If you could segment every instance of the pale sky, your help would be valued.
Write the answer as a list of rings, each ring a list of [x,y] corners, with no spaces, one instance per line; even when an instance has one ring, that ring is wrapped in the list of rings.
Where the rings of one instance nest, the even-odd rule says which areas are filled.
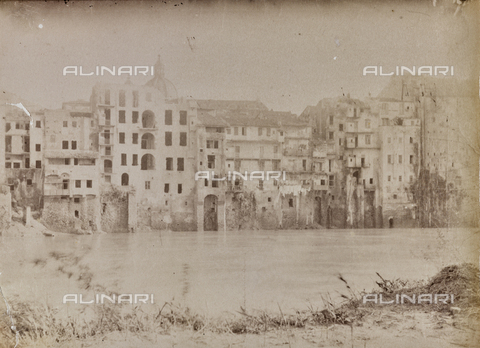
[[[82,65],[87,70],[97,66],[154,65],[158,53],[162,56],[166,76],[176,87],[180,96],[202,99],[259,99],[272,109],[300,113],[308,105],[315,105],[320,99],[350,93],[352,97],[366,97],[370,91],[375,96],[387,82],[387,77],[362,76],[363,66],[380,65],[392,69],[396,66],[455,65],[455,76],[462,78],[478,75],[474,62],[478,53],[478,47],[474,8],[477,4],[469,3],[456,17],[450,0],[439,1],[436,7],[429,1],[261,1],[250,3],[246,1],[168,2],[133,2],[127,3],[101,2],[8,3],[0,2],[0,88],[48,108],[60,108],[62,102],[79,99],[88,100],[95,82],[124,83],[127,77],[62,76],[63,66]],[[149,77],[132,77],[133,84],[145,84]]]

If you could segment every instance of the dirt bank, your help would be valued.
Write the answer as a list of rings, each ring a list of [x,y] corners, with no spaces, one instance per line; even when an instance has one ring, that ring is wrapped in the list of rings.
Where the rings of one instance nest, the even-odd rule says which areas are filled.
[[[452,304],[411,303],[384,305],[362,301],[365,294],[355,292],[342,277],[349,295],[345,295],[345,302],[335,306],[326,297],[323,310],[310,309],[290,314],[284,314],[279,306],[279,312],[254,311],[248,312],[240,308],[238,312],[218,318],[210,318],[199,315],[175,303],[166,303],[153,313],[147,313],[138,308],[113,304],[97,306],[94,315],[73,315],[67,318],[57,318],[55,310],[46,306],[10,300],[15,330],[10,329],[11,321],[2,307],[0,318],[0,348],[10,347],[15,340],[15,331],[19,333],[20,347],[97,347],[102,348],[125,347],[196,347],[201,345],[208,347],[269,347],[274,346],[297,347],[423,347],[479,347],[480,309],[479,272],[476,266],[469,264],[448,266],[428,281],[413,284],[402,280],[387,280],[379,276],[378,287],[373,293],[393,297],[400,293],[409,295],[426,293],[439,294],[453,293],[457,301]]]

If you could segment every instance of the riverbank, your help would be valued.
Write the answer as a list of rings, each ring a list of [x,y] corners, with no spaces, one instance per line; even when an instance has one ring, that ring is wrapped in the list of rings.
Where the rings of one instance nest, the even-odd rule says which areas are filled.
[[[55,308],[11,300],[12,314],[16,330],[11,330],[10,317],[3,315],[0,319],[0,347],[11,347],[10,342],[15,342],[15,331],[19,333],[20,347],[97,347],[102,348],[125,347],[161,347],[165,346],[194,347],[201,345],[214,348],[230,346],[243,347],[266,347],[275,346],[298,347],[437,347],[479,347],[480,295],[478,277],[478,267],[470,264],[461,264],[446,267],[428,281],[411,283],[400,279],[388,280],[379,276],[377,284],[379,288],[370,294],[384,295],[384,299],[393,298],[398,294],[412,295],[417,294],[454,294],[454,304],[411,303],[382,305],[370,302],[364,303],[363,297],[365,293],[356,292],[340,274],[339,279],[344,282],[346,291],[343,303],[335,304],[326,295],[321,309],[312,307],[292,314],[285,314],[280,306],[276,312],[246,310],[240,307],[237,312],[215,318],[200,315],[174,302],[167,302],[148,313],[139,308],[112,304],[97,306],[92,314],[81,313],[65,318],[57,318]]]

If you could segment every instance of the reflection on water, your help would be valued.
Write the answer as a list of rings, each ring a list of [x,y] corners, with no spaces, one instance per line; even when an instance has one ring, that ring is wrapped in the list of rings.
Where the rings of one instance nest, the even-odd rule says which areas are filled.
[[[196,233],[166,232],[127,234],[107,234],[88,236],[57,234],[55,238],[33,237],[0,237],[0,283],[6,296],[17,294],[22,298],[61,307],[63,294],[80,293],[91,299],[103,287],[107,292],[130,293],[153,293],[156,303],[174,300],[208,314],[217,314],[223,311],[236,311],[240,307],[277,310],[279,305],[284,310],[305,309],[307,305],[322,306],[321,295],[328,293],[335,298],[346,292],[343,283],[336,277],[339,273],[358,290],[374,289],[377,271],[386,279],[398,278],[417,279],[429,277],[448,264],[462,262],[478,262],[478,231],[460,230],[377,229],[373,230],[318,230],[215,232]]]

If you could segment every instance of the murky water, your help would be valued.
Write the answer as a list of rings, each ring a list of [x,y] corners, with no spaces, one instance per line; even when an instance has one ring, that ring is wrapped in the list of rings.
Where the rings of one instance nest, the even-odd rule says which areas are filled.
[[[156,304],[172,300],[187,305],[200,312],[216,316],[224,311],[234,312],[242,306],[248,309],[268,309],[278,311],[279,306],[286,312],[296,309],[305,309],[310,303],[315,307],[322,307],[322,295],[338,298],[339,293],[347,293],[345,286],[336,276],[340,273],[357,290],[374,289],[378,271],[384,278],[420,279],[429,277],[448,264],[462,262],[478,262],[478,232],[461,229],[408,229],[370,230],[327,230],[257,231],[201,233],[164,232],[129,234],[108,234],[88,236],[79,236],[57,233],[55,238],[41,237],[0,237],[0,284],[7,297],[16,294],[21,298],[62,307],[62,296],[67,293],[82,293],[86,299],[93,299],[93,290],[83,288],[89,279],[78,279],[80,274],[93,274],[90,284],[101,284],[109,291],[124,293],[153,293]],[[50,252],[57,252],[56,258],[51,256]]]

